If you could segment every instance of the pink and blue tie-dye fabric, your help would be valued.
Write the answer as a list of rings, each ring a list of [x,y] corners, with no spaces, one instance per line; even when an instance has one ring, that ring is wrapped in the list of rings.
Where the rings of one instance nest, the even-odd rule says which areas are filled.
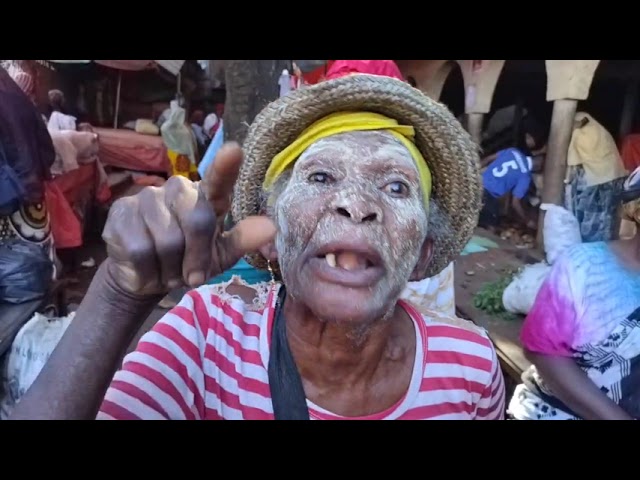
[[[521,334],[522,345],[530,351],[548,355],[573,356],[585,346],[595,344],[603,340],[640,305],[640,274],[624,267],[606,243],[594,242],[579,245],[570,249],[557,260],[538,294],[534,305],[526,319]]]

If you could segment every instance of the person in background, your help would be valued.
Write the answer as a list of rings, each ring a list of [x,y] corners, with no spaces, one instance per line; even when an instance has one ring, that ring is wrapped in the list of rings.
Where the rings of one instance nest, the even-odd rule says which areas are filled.
[[[588,242],[572,247],[555,262],[539,293],[522,329],[521,338],[526,354],[533,366],[523,374],[523,383],[517,387],[509,406],[509,414],[517,420],[593,420],[640,419],[640,234],[631,239],[608,242]],[[623,216],[640,225],[640,168],[626,179],[622,192]]]
[[[220,126],[220,121],[217,114],[212,112],[207,115],[204,120],[203,125],[203,131],[208,139],[207,146],[214,137],[217,131]]]
[[[567,154],[567,171],[565,177],[565,205],[574,215],[580,225],[580,233],[583,241],[608,241],[617,238],[620,226],[618,211],[619,205],[617,199],[628,174],[614,138],[603,125],[586,112],[576,112],[573,131]]]
[[[190,118],[190,123],[199,145],[204,146],[207,140],[204,130],[203,126],[204,122],[204,112],[199,109],[192,111]]]
[[[48,92],[49,107],[52,112],[57,112],[66,113],[66,100],[65,96],[63,92],[57,89],[53,89]]]
[[[292,89],[295,90],[305,87],[305,82],[303,74],[301,70],[297,64],[293,61],[293,74],[291,78],[292,82]]]
[[[9,72],[11,77],[33,104],[37,107],[36,90],[36,79],[37,77],[30,66],[29,66],[27,61],[22,60],[15,63]],[[41,117],[46,126],[48,120],[43,113]]]
[[[540,140],[529,132],[522,132],[518,147],[504,149],[491,156],[484,159],[481,164],[485,169],[482,175],[484,188],[483,199],[483,207],[480,214],[479,227],[491,229],[498,225],[500,212],[500,199],[511,193],[512,200],[511,205],[522,223],[531,229],[535,229],[537,224],[535,220],[528,217],[522,201],[527,195],[532,184],[532,173],[536,172],[541,170],[544,158]]]
[[[76,117],[67,114],[65,94],[61,91],[55,89],[48,92],[49,106],[51,111],[48,123],[48,129],[51,131],[59,131],[70,130],[75,131],[77,127],[77,121]]]

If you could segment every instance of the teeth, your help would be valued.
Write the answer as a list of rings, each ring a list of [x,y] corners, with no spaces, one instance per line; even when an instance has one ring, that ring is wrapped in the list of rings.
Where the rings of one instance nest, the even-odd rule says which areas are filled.
[[[328,253],[325,257],[326,260],[329,265],[330,266],[334,268],[337,266],[336,259],[336,257],[334,253]]]

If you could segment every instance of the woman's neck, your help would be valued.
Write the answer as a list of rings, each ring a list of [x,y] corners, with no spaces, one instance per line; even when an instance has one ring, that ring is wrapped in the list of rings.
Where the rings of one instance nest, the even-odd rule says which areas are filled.
[[[289,297],[284,306],[288,338],[297,366],[303,378],[316,385],[353,385],[371,382],[381,364],[388,360],[398,362],[407,352],[415,352],[415,336],[411,319],[403,309],[397,306],[389,317],[375,320],[364,326],[324,321],[316,317],[305,307]]]

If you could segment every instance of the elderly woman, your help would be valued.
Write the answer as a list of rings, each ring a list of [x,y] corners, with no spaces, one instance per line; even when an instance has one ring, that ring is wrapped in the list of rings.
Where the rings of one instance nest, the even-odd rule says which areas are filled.
[[[634,419],[640,418],[640,305],[640,235],[636,234],[635,238],[610,242],[594,242],[581,244],[572,248],[555,262],[549,276],[542,287],[522,330],[522,342],[534,366],[523,375],[524,384],[518,386],[509,406],[510,415],[519,420]],[[624,216],[640,225],[640,168],[626,180],[623,194]]]
[[[439,315],[424,315],[398,297],[409,280],[435,275],[457,255],[473,233],[482,192],[476,146],[446,108],[400,80],[358,73],[293,92],[266,107],[253,123],[242,151],[236,145],[225,145],[199,185],[181,177],[171,178],[164,187],[148,189],[114,204],[104,234],[110,257],[102,264],[74,320],[35,383],[14,412],[12,418],[199,419],[502,419],[504,402],[503,380],[496,354],[485,332],[462,320]],[[243,299],[216,286],[202,286],[192,291],[147,334],[113,377],[123,351],[155,303],[168,290],[184,283],[195,287],[235,264],[245,253],[250,264],[273,272],[273,282],[266,288],[255,288],[253,299]],[[221,225],[236,177],[232,208],[235,228],[223,235]]]

